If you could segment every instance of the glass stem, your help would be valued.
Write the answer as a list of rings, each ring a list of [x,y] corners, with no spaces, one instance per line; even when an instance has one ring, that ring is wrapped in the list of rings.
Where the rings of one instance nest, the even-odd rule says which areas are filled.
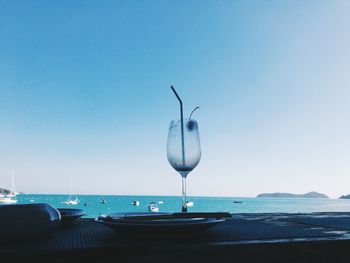
[[[187,212],[187,208],[186,195],[186,176],[182,176],[182,212]]]

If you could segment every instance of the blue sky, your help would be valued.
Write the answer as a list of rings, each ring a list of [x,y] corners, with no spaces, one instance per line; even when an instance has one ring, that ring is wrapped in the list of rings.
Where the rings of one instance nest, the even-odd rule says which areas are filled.
[[[301,193],[314,190],[336,197],[350,192],[350,142],[349,138],[350,60],[350,4],[345,1],[58,1],[0,1],[0,185],[9,187],[12,168],[15,172],[17,190],[35,193],[68,193],[70,178],[74,193],[101,194],[125,194],[180,195],[181,179],[166,161],[167,132],[170,120],[178,117],[178,104],[169,87],[174,84],[183,99],[187,115],[196,106],[202,107],[194,114],[199,124],[202,149],[202,160],[188,178],[188,195],[240,196],[254,196],[259,193],[280,191]]]

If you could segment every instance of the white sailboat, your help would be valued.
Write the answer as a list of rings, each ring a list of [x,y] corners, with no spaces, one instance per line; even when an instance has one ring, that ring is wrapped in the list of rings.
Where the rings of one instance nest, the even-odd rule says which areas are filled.
[[[68,200],[63,202],[62,203],[62,204],[71,205],[76,205],[80,202],[79,201],[76,197],[73,201],[73,199],[71,199],[71,195],[70,195]]]
[[[16,199],[9,197],[3,196],[5,197],[0,197],[0,204],[13,204],[17,203],[17,199]]]
[[[72,184],[70,179],[70,190],[69,197],[67,201],[63,201],[62,204],[69,205],[77,205],[79,202],[80,201],[76,198],[74,199],[73,200],[71,195],[72,191]]]
[[[193,207],[194,203],[191,201],[187,201],[186,204],[187,207]]]
[[[17,194],[15,191],[14,180],[14,173],[12,170],[11,184],[10,193],[3,195],[5,194],[1,194],[0,197],[0,204],[12,204],[17,203],[17,199],[15,198]]]
[[[11,184],[10,193],[5,196],[6,197],[12,198],[17,196],[15,195],[19,194],[15,192],[15,188],[14,177],[14,171],[12,171],[11,182]]]

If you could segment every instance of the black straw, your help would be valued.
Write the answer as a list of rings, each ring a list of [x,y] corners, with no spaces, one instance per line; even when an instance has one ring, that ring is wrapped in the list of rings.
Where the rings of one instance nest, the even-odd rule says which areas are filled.
[[[184,133],[183,116],[183,104],[181,99],[177,93],[174,87],[172,86],[170,86],[175,95],[179,101],[180,105],[180,109],[181,123],[181,132],[182,148],[182,159],[183,167],[185,167],[185,157],[184,140]]]

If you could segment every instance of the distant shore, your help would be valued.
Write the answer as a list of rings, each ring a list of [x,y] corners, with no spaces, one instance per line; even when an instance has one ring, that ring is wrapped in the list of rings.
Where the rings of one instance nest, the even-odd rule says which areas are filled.
[[[288,198],[329,198],[328,196],[322,193],[320,193],[312,191],[304,194],[283,193],[278,192],[274,193],[263,193],[256,196],[258,197],[269,197]]]

